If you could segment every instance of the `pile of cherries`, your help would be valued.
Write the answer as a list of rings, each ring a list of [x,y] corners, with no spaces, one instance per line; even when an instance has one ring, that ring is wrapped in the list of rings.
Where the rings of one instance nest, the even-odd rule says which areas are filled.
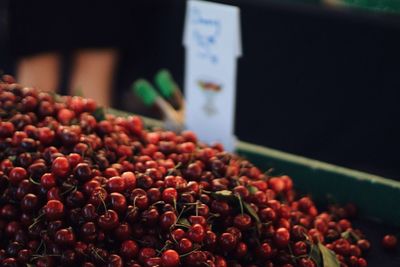
[[[79,97],[62,97],[20,86],[9,76],[3,76],[0,86],[0,266],[8,267],[27,266],[49,267],[54,266],[127,266],[131,267],[148,266],[174,267],[181,266],[225,267],[282,266],[321,267],[322,252],[314,249],[321,245],[335,252],[341,266],[366,267],[367,263],[362,255],[371,246],[361,232],[353,228],[348,218],[355,213],[354,206],[334,207],[320,214],[310,197],[296,198],[291,178],[287,176],[272,176],[262,172],[247,160],[223,151],[222,145],[207,146],[199,142],[190,130],[178,134],[168,131],[145,129],[140,119],[135,116],[125,118],[108,115],[104,118],[102,112],[92,100]]]

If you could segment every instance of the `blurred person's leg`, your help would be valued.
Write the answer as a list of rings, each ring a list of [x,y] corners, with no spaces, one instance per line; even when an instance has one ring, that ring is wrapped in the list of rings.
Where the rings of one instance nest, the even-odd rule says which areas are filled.
[[[73,64],[70,88],[72,94],[82,91],[84,97],[93,98],[100,106],[109,106],[111,103],[111,92],[113,81],[115,67],[117,62],[118,54],[117,49],[93,49],[89,50],[82,50],[76,53]]]
[[[44,54],[33,55],[35,56],[24,57],[18,61],[17,66],[17,79],[19,83],[25,86],[31,86],[41,90],[48,91],[56,91],[59,85],[60,77],[60,55],[56,53],[42,53]]]

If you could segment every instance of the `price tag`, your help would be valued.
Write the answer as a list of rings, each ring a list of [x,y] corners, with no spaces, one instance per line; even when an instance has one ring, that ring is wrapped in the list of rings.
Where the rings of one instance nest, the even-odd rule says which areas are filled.
[[[196,132],[200,140],[207,143],[221,142],[227,150],[233,151],[235,146],[234,122],[236,87],[237,58],[242,55],[240,25],[240,11],[237,7],[203,1],[189,0],[187,6],[185,27],[183,41],[186,51],[185,78],[185,88],[186,110],[185,119],[187,128]]]

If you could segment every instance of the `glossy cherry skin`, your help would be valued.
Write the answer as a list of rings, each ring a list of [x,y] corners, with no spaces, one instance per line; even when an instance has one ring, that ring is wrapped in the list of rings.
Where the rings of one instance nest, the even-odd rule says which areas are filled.
[[[49,200],[46,205],[45,204],[44,211],[45,215],[48,220],[57,220],[62,218],[64,214],[64,206],[62,202],[58,200]]]
[[[179,266],[180,262],[180,259],[179,254],[174,250],[170,249],[163,252],[161,258],[161,263],[163,267],[175,267]]]
[[[98,223],[99,227],[105,230],[110,230],[118,226],[119,220],[119,218],[117,212],[113,210],[107,210],[105,213],[98,218]]]

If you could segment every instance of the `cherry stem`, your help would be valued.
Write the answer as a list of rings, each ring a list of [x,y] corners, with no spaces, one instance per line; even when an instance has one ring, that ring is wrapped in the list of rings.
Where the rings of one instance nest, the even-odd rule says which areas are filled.
[[[103,197],[104,197],[102,193],[100,193],[99,191],[98,196],[104,208],[106,214],[108,215],[108,211],[105,201]]]
[[[238,198],[239,204],[240,205],[241,215],[245,214],[244,213],[243,205],[241,196],[242,195],[238,194],[235,196]]]
[[[135,197],[133,201],[133,206],[135,209],[136,205],[136,201],[138,197],[139,196],[135,196]]]
[[[175,227],[177,226],[188,227],[183,225],[178,225],[178,222],[182,215],[186,207],[185,204],[182,208],[182,209],[178,215],[178,216],[175,222],[170,227],[170,231]]]
[[[61,193],[61,197],[62,196],[71,192],[73,192],[77,190],[77,187],[75,186],[71,186],[73,185],[69,186],[69,188],[65,191]]]
[[[32,177],[31,175],[29,178],[29,180],[30,182],[36,185],[41,185],[40,182],[35,181]]]
[[[197,251],[202,247],[197,247],[199,248],[196,248],[189,252],[184,254],[180,255],[181,259],[183,257],[185,257],[191,254],[196,251]]]
[[[43,244],[44,246],[44,241],[41,239],[38,247],[35,252],[35,253],[39,252],[41,247],[42,247]]]
[[[50,257],[60,257],[63,255],[55,254],[48,254],[44,255],[38,254],[34,254],[30,257],[32,257],[32,260],[39,259],[37,258]]]
[[[173,167],[173,168],[168,171],[167,175],[171,175],[172,174],[174,170],[176,170],[182,166],[182,163],[181,162],[177,162],[179,163]]]
[[[104,262],[106,261],[102,258],[104,257],[101,257],[100,253],[99,255],[96,249],[94,248],[92,248],[92,250],[97,258],[98,258],[102,261]]]
[[[158,254],[159,255],[171,245],[171,242],[168,240],[167,240],[165,245],[163,245],[165,246],[160,249],[162,250],[157,250]]]
[[[41,219],[45,214],[43,213],[41,214],[37,217],[35,218],[33,223],[27,228],[29,229],[33,229],[31,228],[38,224],[41,220]]]
[[[290,253],[290,255],[294,264],[296,264],[295,257],[292,249],[290,243],[288,245],[288,249]]]
[[[173,200],[174,209],[177,210],[177,202],[175,198]]]

